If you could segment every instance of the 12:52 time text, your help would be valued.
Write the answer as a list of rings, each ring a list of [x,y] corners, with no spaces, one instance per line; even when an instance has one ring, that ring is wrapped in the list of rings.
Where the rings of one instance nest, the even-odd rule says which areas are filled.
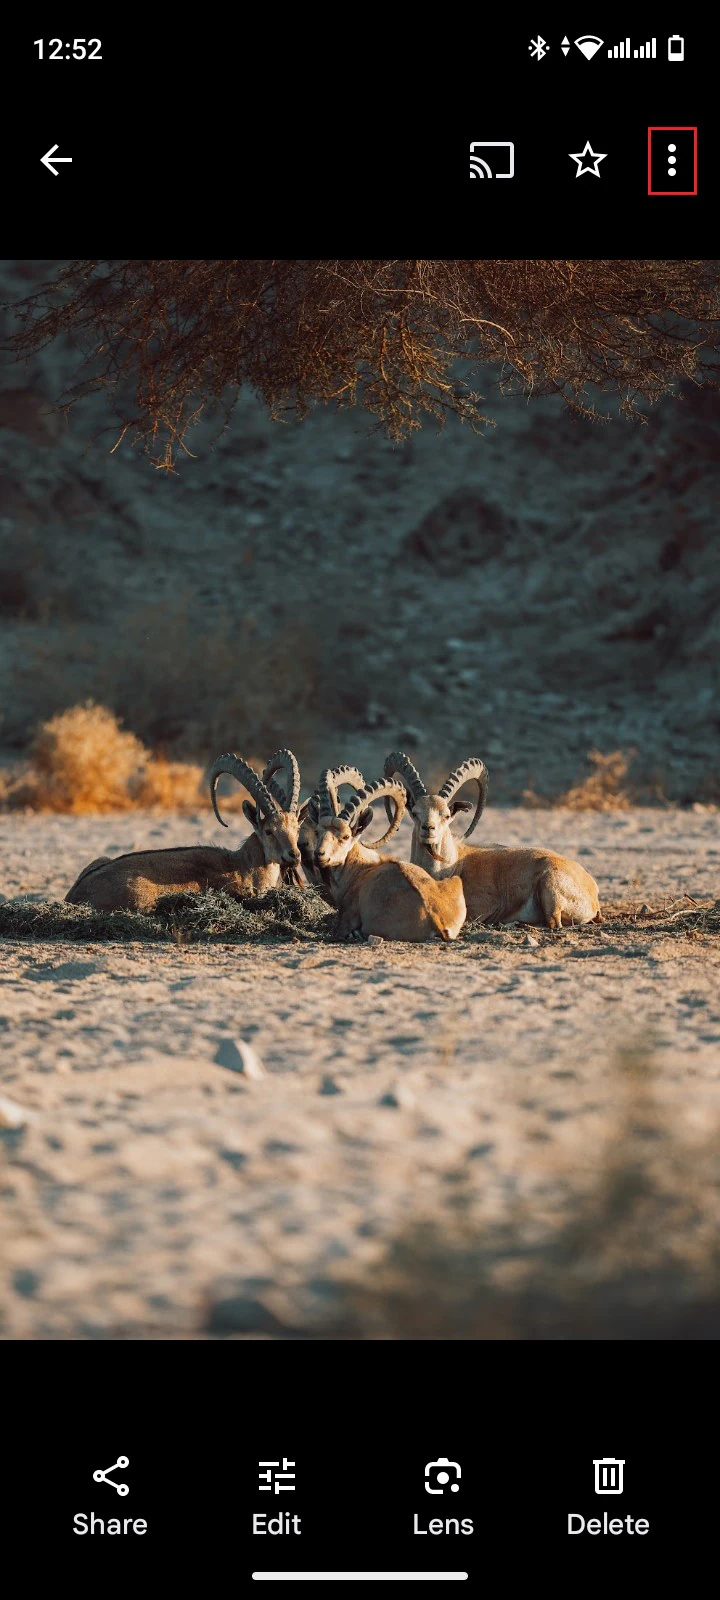
[[[71,42],[64,42],[60,39],[51,39],[47,41],[40,39],[33,41],[38,50],[40,59],[57,60],[102,60],[101,50],[102,46],[100,39],[76,39]]]

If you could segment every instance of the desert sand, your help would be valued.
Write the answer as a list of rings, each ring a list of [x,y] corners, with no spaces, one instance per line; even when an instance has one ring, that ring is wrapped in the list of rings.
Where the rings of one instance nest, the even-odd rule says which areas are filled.
[[[451,1231],[459,1212],[478,1230],[501,1230],[519,1209],[529,1217],[528,1249],[567,1217],[606,1159],[619,1122],[628,1114],[628,1063],[637,1054],[652,1060],[652,1121],[661,1154],[664,1125],[699,1147],[720,1123],[720,938],[655,931],[641,920],[635,933],[593,927],[550,934],[522,929],[465,934],[455,945],[339,947],[320,942],[229,945],[1,943],[0,1182],[5,1210],[0,1252],[0,1330],[4,1338],[332,1337],[342,1331],[355,1286],[382,1270],[393,1241],[418,1223]],[[598,878],[604,903],[657,909],[720,897],[720,830],[713,810],[642,809],[608,814],[492,808],[482,825],[487,841],[545,843],[577,857]],[[3,895],[60,899],[82,864],[99,853],[220,837],[213,820],[133,815],[108,817],[0,816]],[[238,1070],[240,1041],[250,1042],[265,1071],[257,1080]],[[717,1187],[703,1201],[702,1226],[717,1233]],[[513,1276],[510,1246],[496,1271]],[[380,1318],[369,1334],[388,1336]]]

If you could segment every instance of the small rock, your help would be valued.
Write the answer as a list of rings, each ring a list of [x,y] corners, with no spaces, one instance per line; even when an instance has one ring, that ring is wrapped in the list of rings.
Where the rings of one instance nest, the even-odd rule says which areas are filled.
[[[332,1095],[341,1094],[343,1091],[334,1078],[329,1075],[325,1075],[322,1079],[319,1091],[321,1095]]]
[[[637,915],[646,915],[650,914],[651,908],[647,903],[643,903],[639,908]]]
[[[527,934],[522,942],[524,946],[532,948],[539,948],[540,942],[537,938],[529,934]]]
[[[262,1079],[266,1074],[260,1059],[253,1047],[242,1039],[236,1041],[227,1038],[221,1040],[217,1048],[214,1059],[218,1065],[256,1080]]]
[[[283,1332],[282,1324],[272,1311],[257,1297],[251,1294],[237,1294],[224,1299],[217,1300],[209,1307],[205,1322],[205,1332],[219,1336],[224,1336],[236,1333],[262,1333],[271,1334]]]
[[[412,1109],[416,1103],[416,1097],[409,1087],[401,1084],[394,1087],[378,1099],[379,1106],[397,1109]]]
[[[13,1274],[13,1286],[16,1292],[24,1298],[33,1298],[40,1284],[39,1274],[30,1269],[19,1268]]]
[[[245,1153],[227,1148],[219,1150],[220,1158],[225,1161],[236,1171],[242,1171],[248,1159]]]
[[[379,945],[385,942],[383,936],[372,934],[367,936],[367,944],[372,945]]]
[[[32,1114],[8,1098],[0,1096],[0,1128],[15,1129],[22,1127],[32,1120]]]

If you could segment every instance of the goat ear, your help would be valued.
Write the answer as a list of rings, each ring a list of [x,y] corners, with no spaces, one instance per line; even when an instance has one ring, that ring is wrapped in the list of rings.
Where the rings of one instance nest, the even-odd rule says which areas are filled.
[[[356,836],[367,828],[370,824],[372,820],[372,810],[369,809],[362,813],[354,829],[354,832]]]
[[[245,800],[242,807],[244,815],[251,824],[254,830],[258,828],[258,816],[257,807],[249,801]]]
[[[450,804],[450,811],[452,816],[461,811],[467,812],[472,810],[472,806],[469,802],[455,801]]]

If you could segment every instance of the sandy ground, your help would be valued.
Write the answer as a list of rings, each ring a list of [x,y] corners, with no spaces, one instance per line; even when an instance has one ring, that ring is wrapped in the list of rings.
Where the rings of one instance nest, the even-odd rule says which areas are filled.
[[[654,1094],[663,1111],[700,1138],[720,1122],[720,942],[643,934],[626,943],[595,927],[525,945],[523,932],[499,933],[453,946],[333,948],[319,943],[221,947],[4,943],[0,950],[0,1094],[26,1110],[26,1124],[0,1134],[0,1329],[4,1338],[207,1337],[218,1331],[259,1336],[333,1328],[348,1278],[373,1270],[393,1236],[418,1217],[449,1223],[458,1193],[479,1222],[499,1220],[517,1200],[531,1198],[540,1225],[562,1212],[565,1175],[601,1162],[623,1093],[617,1051],[650,1047],[655,1064]],[[505,843],[543,842],[577,856],[598,879],[604,901],[657,905],[684,895],[720,897],[720,830],[713,812],[649,810],[607,815],[493,809],[485,834]],[[0,817],[4,896],[61,897],[82,864],[98,853],[219,836],[208,820],[132,816],[106,818]],[[237,1039],[250,1041],[266,1068],[259,1082],[234,1071]]]

